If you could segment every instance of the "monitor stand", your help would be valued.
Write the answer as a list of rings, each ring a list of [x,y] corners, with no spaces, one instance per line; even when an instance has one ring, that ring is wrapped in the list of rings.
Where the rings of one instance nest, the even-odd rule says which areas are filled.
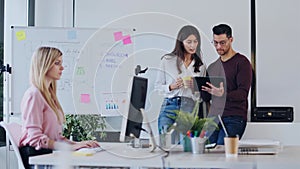
[[[142,113],[143,118],[146,123],[148,129],[148,133],[150,138],[150,144],[152,144],[152,148],[151,148],[150,152],[154,152],[156,148],[158,148],[163,151],[167,153],[169,153],[169,150],[166,150],[160,146],[156,143],[152,129],[150,123],[148,122],[146,114],[143,108],[139,109],[141,110],[141,115]]]

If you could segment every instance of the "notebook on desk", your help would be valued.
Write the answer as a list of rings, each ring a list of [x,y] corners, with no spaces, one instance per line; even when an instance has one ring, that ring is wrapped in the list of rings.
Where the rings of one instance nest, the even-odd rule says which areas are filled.
[[[238,153],[242,155],[272,155],[276,154],[280,151],[281,147],[281,143],[280,142],[276,140],[266,139],[243,139],[239,141],[239,144]]]
[[[281,149],[281,144],[279,141],[266,139],[244,139],[239,141],[238,154],[241,155],[273,155],[278,153]],[[211,149],[207,149],[207,152],[210,153],[225,153],[225,149],[224,145],[217,145],[217,146]]]

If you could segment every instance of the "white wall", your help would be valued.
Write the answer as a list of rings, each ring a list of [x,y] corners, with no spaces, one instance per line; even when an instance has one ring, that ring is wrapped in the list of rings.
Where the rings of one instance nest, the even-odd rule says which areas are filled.
[[[295,18],[300,18],[300,0],[284,0],[286,1],[278,0],[271,1],[265,0],[259,0],[257,3],[257,54],[256,58],[257,74],[257,106],[273,105],[278,106],[283,105],[290,106],[294,106],[295,118],[295,122],[300,122],[300,90],[298,89],[300,85],[299,75],[300,69],[299,45],[300,33],[300,22]]]
[[[35,3],[35,26],[50,27],[72,27],[73,25],[73,0],[56,0],[46,1],[36,0]]]

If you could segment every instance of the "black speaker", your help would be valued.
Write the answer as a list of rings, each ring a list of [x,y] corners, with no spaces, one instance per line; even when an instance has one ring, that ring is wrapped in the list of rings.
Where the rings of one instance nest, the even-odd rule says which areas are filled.
[[[254,122],[293,122],[293,107],[256,107],[252,110],[251,115],[251,121]]]

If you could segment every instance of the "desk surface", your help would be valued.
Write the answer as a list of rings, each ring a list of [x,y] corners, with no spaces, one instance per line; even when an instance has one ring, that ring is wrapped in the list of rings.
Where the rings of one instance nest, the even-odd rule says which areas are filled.
[[[283,150],[276,155],[240,155],[236,158],[226,158],[224,153],[213,152],[202,154],[193,154],[190,152],[183,152],[180,145],[170,151],[170,154],[164,160],[165,167],[169,167],[204,168],[231,168],[256,169],[273,168],[271,169],[281,168],[298,169],[300,165],[300,146],[294,146],[284,147]],[[158,149],[151,153],[149,149],[133,148],[123,143],[101,143],[101,146],[106,150],[97,153],[91,156],[77,156],[73,155],[69,152],[55,152],[50,154],[32,157],[30,157],[29,162],[30,164],[39,165],[53,165],[66,164],[68,163],[74,166],[101,166],[130,167],[134,168],[143,167],[153,167],[162,168],[163,164],[162,158],[166,153]]]

